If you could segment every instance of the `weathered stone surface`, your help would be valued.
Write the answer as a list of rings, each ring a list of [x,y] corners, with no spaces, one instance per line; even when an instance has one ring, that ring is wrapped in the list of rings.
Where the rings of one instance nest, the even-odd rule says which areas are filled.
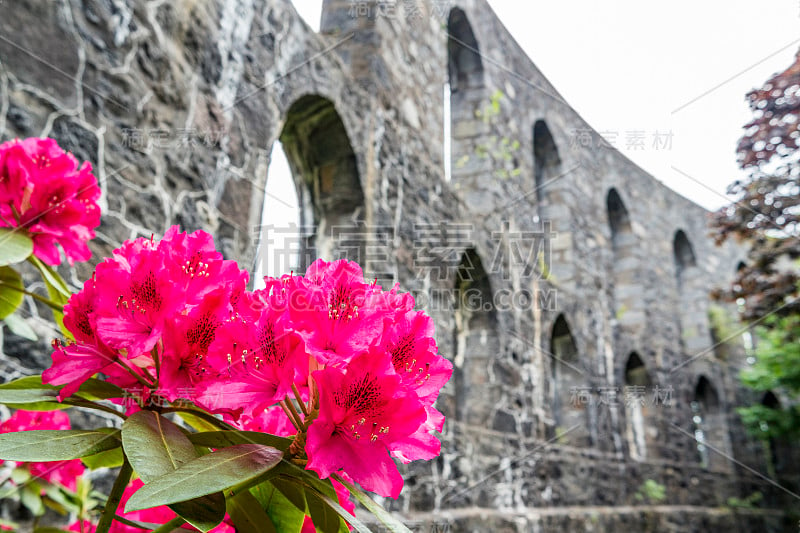
[[[729,281],[745,251],[731,244],[716,249],[706,230],[706,211],[668,189],[612,149],[568,105],[512,39],[484,0],[441,2],[359,2],[324,0],[322,33],[311,31],[286,0],[202,0],[167,2],[135,0],[0,0],[0,140],[48,134],[93,166],[102,186],[104,215],[91,263],[61,270],[77,290],[96,262],[127,238],[163,233],[170,224],[210,231],[225,256],[252,266],[271,146],[282,138],[298,188],[305,257],[323,254],[353,258],[384,285],[399,281],[435,319],[440,352],[455,362],[455,374],[437,404],[447,416],[440,459],[406,467],[407,489],[398,501],[387,503],[421,531],[618,531],[796,530],[777,510],[789,496],[752,473],[767,471],[763,449],[744,433],[732,406],[754,399],[737,386],[737,373],[745,363],[741,345],[715,359],[708,317],[708,289]],[[27,302],[25,312],[43,340],[31,345],[6,332],[0,371],[5,379],[39,371],[47,362],[47,311]],[[634,417],[625,397],[633,352],[649,378],[645,457],[633,457]],[[715,447],[728,457],[702,463],[694,437],[693,409],[701,376],[713,387],[714,407],[701,413]],[[444,176],[442,88],[451,84],[452,177]],[[764,509],[733,511],[722,507],[730,496],[743,498],[759,490],[765,495]],[[640,502],[635,495],[648,479],[666,487],[663,502]],[[678,229],[688,237],[695,265],[683,264],[675,252]],[[797,478],[785,469],[778,481],[797,490]]]

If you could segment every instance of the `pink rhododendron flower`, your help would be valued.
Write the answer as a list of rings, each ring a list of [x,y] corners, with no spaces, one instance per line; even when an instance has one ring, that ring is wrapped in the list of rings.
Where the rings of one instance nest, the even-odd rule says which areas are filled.
[[[431,317],[415,309],[413,296],[365,282],[359,265],[346,261],[316,261],[304,276],[267,277],[265,290],[246,292],[247,274],[215,250],[211,236],[203,232],[183,233],[173,226],[160,241],[151,238],[127,241],[97,268],[94,275],[67,304],[64,324],[74,335],[74,344],[55,344],[52,367],[45,372],[44,381],[63,386],[61,398],[74,393],[86,379],[98,373],[125,390],[125,397],[111,400],[123,403],[129,413],[157,403],[187,399],[241,429],[295,437],[286,456],[325,478],[348,475],[367,490],[396,498],[404,484],[393,458],[406,462],[436,457],[441,445],[434,433],[443,429],[444,417],[433,405],[452,372],[452,365],[438,354]],[[141,520],[163,523],[171,517],[165,508],[137,515]]]
[[[53,364],[43,374],[43,381],[55,385],[66,385],[59,393],[61,400],[76,392],[82,383],[95,374],[102,371],[115,362],[118,357],[117,353],[105,345],[96,335],[94,320],[94,309],[96,290],[95,278],[85,281],[83,290],[72,295],[64,308],[64,325],[73,335],[76,342],[68,345],[54,343]]]
[[[95,318],[98,335],[105,343],[132,358],[150,352],[164,333],[167,322],[182,309],[186,296],[172,283],[164,262],[164,254],[157,244],[141,237],[128,246],[115,250],[113,258],[107,259],[97,267],[95,273],[96,283],[104,289],[98,292],[95,301]]]
[[[288,395],[292,395],[292,384],[299,389],[307,388],[308,356],[301,337],[289,328],[288,317],[279,314],[268,307],[263,310],[244,313],[222,325],[215,340],[209,348],[208,362],[219,378],[203,383],[197,402],[213,411],[242,412],[251,417],[256,416],[262,411]]]
[[[393,365],[405,388],[416,393],[426,410],[427,420],[415,433],[394,443],[392,447],[393,454],[405,463],[419,459],[430,460],[440,453],[440,442],[431,432],[443,430],[444,417],[433,405],[441,389],[452,376],[452,363],[439,355],[434,338],[434,325],[432,319],[421,311],[410,311],[398,316],[385,327],[380,346],[390,354]]]
[[[356,263],[340,260],[329,263],[320,259],[314,262],[307,271],[303,282],[289,284],[288,306],[293,325],[305,337],[307,350],[322,364],[344,364],[357,353],[367,349],[380,335],[387,308],[368,305],[372,296],[380,293],[380,287],[364,282],[362,271]]]
[[[100,210],[97,204],[101,191],[91,170],[91,165],[87,162],[79,167],[77,159],[71,154],[64,152],[53,139],[28,138],[24,140],[15,140],[0,144],[0,227],[14,227],[26,232],[32,237],[34,248],[33,253],[47,264],[57,265],[62,261],[56,244],[61,246],[70,264],[87,260],[92,256],[86,242],[94,237],[94,229],[100,224]]]
[[[159,249],[166,255],[165,264],[168,269],[171,282],[186,295],[187,301],[190,305],[197,303],[209,292],[219,287],[225,287],[234,298],[243,293],[249,277],[246,271],[240,270],[236,261],[224,260],[222,254],[215,249],[212,236],[205,232],[181,233],[178,226],[171,226],[159,243]]]
[[[71,424],[68,415],[62,411],[52,411],[46,412],[17,410],[9,419],[0,424],[0,433],[36,430],[61,430],[70,429]],[[42,479],[48,482],[60,485],[72,491],[76,489],[78,478],[84,473],[85,469],[79,458],[74,460],[39,462],[20,462],[17,466],[23,466],[28,469],[32,476]]]
[[[243,298],[248,275],[214,250],[211,236],[200,231],[191,234],[181,233],[173,226],[161,241],[143,238],[127,241],[97,268],[91,280],[86,282],[82,291],[70,299],[64,325],[75,335],[75,343],[64,346],[56,345],[51,368],[44,373],[45,382],[65,386],[59,397],[64,398],[75,392],[84,381],[99,371],[107,376],[107,380],[125,389],[132,387],[136,397],[146,402],[157,387],[157,395],[173,401],[180,397],[194,399],[194,389],[202,379],[206,366],[203,360],[219,326],[234,316],[234,304]]]
[[[239,429],[246,431],[256,431],[284,437],[292,436],[296,434],[297,430],[283,410],[278,405],[270,408],[266,409],[256,416],[250,416],[244,415],[235,420],[230,420],[231,423]]]
[[[320,404],[319,417],[310,425],[305,449],[309,459],[307,468],[316,471],[323,479],[342,469],[366,489],[383,496],[398,497],[404,482],[388,452],[393,443],[414,433],[426,419],[425,410],[416,395],[405,390],[389,359],[384,352],[373,350],[354,357],[344,371],[333,366],[312,373],[320,392]]]
[[[233,311],[230,301],[230,293],[223,287],[207,294],[206,298],[186,315],[177,315],[165,331],[162,355],[162,363],[159,376],[159,393],[171,401],[181,398],[194,398],[194,388],[202,384],[209,370],[207,359],[209,347],[214,341],[218,329],[231,319]]]

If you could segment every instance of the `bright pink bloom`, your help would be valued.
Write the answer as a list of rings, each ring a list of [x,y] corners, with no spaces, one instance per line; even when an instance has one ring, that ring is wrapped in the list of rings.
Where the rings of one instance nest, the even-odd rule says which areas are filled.
[[[228,421],[238,428],[244,431],[255,431],[285,437],[294,436],[298,431],[280,406],[274,406],[266,409],[258,415],[253,417],[244,415],[236,420],[232,419]]]
[[[76,342],[65,345],[54,343],[53,363],[51,367],[43,372],[43,382],[55,385],[65,385],[59,393],[59,399],[66,398],[78,390],[81,384],[93,375],[106,369],[118,359],[118,354],[97,338],[94,321],[94,308],[96,292],[96,284],[93,278],[85,281],[83,290],[71,296],[64,309],[64,325],[73,335]]]
[[[163,338],[163,349],[161,355],[161,366],[159,378],[159,394],[171,401],[181,398],[192,399],[196,396],[195,388],[201,385],[204,380],[215,377],[208,373],[210,369],[207,360],[209,347],[214,341],[218,329],[231,319],[233,311],[230,301],[230,293],[223,287],[207,294],[200,304],[185,315],[179,315],[169,322]]]
[[[322,364],[344,365],[356,354],[369,348],[380,336],[387,309],[381,306],[370,305],[372,297],[380,293],[380,287],[364,282],[362,271],[356,263],[340,260],[329,263],[319,259],[310,266],[302,283],[295,280],[285,284],[288,290],[287,303],[293,326],[303,335],[309,352]]]
[[[215,249],[212,236],[204,231],[196,231],[192,233],[181,233],[178,226],[171,226],[159,243],[159,248],[165,255],[165,265],[168,270],[170,280],[184,294],[188,304],[192,305],[201,301],[206,294],[220,287],[225,287],[234,299],[243,293],[249,277],[248,272],[240,270],[236,261],[224,260],[222,254]]]
[[[85,380],[99,372],[107,375],[109,381],[125,388],[132,385],[134,394],[147,402],[150,391],[129,374],[133,372],[155,387],[158,379],[158,394],[171,400],[194,395],[193,388],[203,376],[202,372],[207,366],[202,362],[219,326],[235,315],[234,304],[247,300],[244,290],[248,277],[246,272],[239,270],[235,262],[225,260],[214,250],[211,236],[201,231],[190,234],[180,233],[177,227],[171,227],[162,241],[141,238],[126,242],[97,267],[91,280],[86,282],[82,291],[70,299],[64,325],[75,335],[75,343],[65,346],[56,345],[53,366],[45,372],[44,378],[48,383],[68,385],[59,393],[62,398],[74,393]],[[155,356],[159,357],[161,376],[156,376]]]
[[[293,383],[300,390],[307,389],[308,359],[301,337],[288,327],[288,317],[283,316],[267,307],[259,313],[255,311],[246,316],[242,314],[222,325],[208,351],[208,363],[215,371],[216,379],[202,383],[202,390],[197,402],[213,411],[243,412],[250,417],[256,416],[263,410],[292,393]]]
[[[168,323],[172,324],[178,315],[184,314],[203,302],[206,296],[213,291],[224,289],[231,299],[240,297],[248,280],[247,272],[239,270],[235,262],[223,260],[222,255],[213,248],[213,240],[209,234],[199,231],[190,234],[180,233],[177,227],[172,226],[161,241],[141,239],[126,243],[114,253],[114,257],[98,266],[96,271],[97,283],[104,287],[102,298],[98,298],[97,313],[97,329],[100,336],[108,345],[125,352],[131,358],[151,351],[163,336]]]
[[[95,308],[98,335],[105,343],[131,358],[150,352],[164,333],[167,321],[182,310],[186,297],[172,282],[164,263],[164,254],[153,241],[140,238],[116,250],[112,259],[107,259],[97,266],[95,273],[96,283],[102,289],[97,293]]]
[[[61,430],[70,429],[70,421],[68,415],[62,411],[53,411],[45,412],[18,410],[7,420],[0,424],[0,433],[6,433],[35,430]],[[85,469],[79,458],[74,460],[41,462],[20,462],[18,466],[25,466],[33,476],[55,484],[61,485],[72,491],[76,489],[78,478],[84,473]]]
[[[310,426],[305,449],[309,459],[307,468],[316,471],[322,479],[342,469],[366,489],[381,495],[397,498],[403,485],[403,480],[388,452],[394,443],[416,432],[426,419],[425,410],[416,395],[402,387],[400,377],[396,374],[387,354],[377,349],[355,356],[346,367],[346,372],[332,366],[312,373],[320,392],[320,405],[319,416]]]
[[[100,224],[100,210],[97,203],[101,193],[88,161],[78,168],[78,162],[72,154],[64,152],[53,139],[29,138],[21,141],[16,140],[0,144],[0,227],[17,227],[26,231],[33,238],[34,254],[47,264],[56,265],[62,261],[56,244],[61,245],[70,264],[89,259],[92,255],[86,243],[95,236],[94,229]]]
[[[431,432],[443,430],[444,417],[433,405],[441,389],[452,375],[452,364],[439,354],[434,338],[434,325],[432,319],[422,311],[410,311],[398,316],[385,327],[380,346],[390,354],[395,371],[401,377],[402,385],[417,395],[425,408],[427,416],[426,422],[413,434],[394,443],[392,447],[393,454],[405,463],[418,459],[428,460],[437,456],[440,451],[440,442]]]

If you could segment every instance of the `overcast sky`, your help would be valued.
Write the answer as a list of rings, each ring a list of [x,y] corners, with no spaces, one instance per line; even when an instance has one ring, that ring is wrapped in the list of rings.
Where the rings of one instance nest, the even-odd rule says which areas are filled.
[[[735,146],[743,125],[751,116],[743,98],[746,92],[790,65],[800,43],[800,0],[673,0],[669,2],[572,0],[489,0],[496,13],[539,69],[593,128],[607,136],[624,154],[667,185],[711,210],[725,204],[726,186],[740,175],[735,162]],[[318,30],[322,0],[292,0],[296,8],[311,26]],[[657,132],[661,134],[659,150],[652,145]]]

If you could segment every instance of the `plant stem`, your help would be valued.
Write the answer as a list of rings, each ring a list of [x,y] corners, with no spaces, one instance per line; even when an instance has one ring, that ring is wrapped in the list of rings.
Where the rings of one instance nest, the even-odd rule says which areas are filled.
[[[290,409],[292,413],[295,418],[299,423],[301,428],[306,429],[305,424],[294,406],[293,402],[289,399],[287,397],[284,401],[289,409]]]
[[[144,525],[125,518],[119,515],[115,514],[114,520],[128,526],[136,528],[147,531],[151,529],[150,526]]]
[[[284,411],[284,412],[298,431],[302,431],[303,425],[301,421],[297,420],[293,414],[289,409],[285,400],[278,402],[278,403]]]
[[[167,533],[171,532],[176,529],[180,526],[185,523],[185,520],[179,517],[176,517],[165,524],[154,530],[152,533]]]
[[[0,287],[4,287],[9,288],[15,291],[20,292],[31,297],[47,306],[56,311],[63,313],[63,305],[61,305],[37,294],[20,288],[13,285],[2,282],[0,282]]]
[[[66,399],[61,403],[64,403],[78,407],[82,407],[87,408],[94,409],[106,412],[117,416],[124,420],[126,420],[128,417],[122,413],[112,408],[87,400]]]
[[[170,408],[165,408],[160,411],[161,413],[178,412],[183,412],[191,414],[209,422],[224,430],[237,430],[237,428],[207,413],[195,409],[176,407],[168,407]]]
[[[115,481],[97,526],[96,533],[108,533],[110,527],[114,519],[115,513],[120,502],[125,488],[127,485],[132,473],[132,468],[126,457]]]
[[[118,358],[115,362],[121,366],[125,370],[130,374],[142,385],[147,388],[152,388],[153,384],[148,382],[141,376],[135,372],[135,371],[125,364]]]
[[[302,410],[303,414],[307,417],[309,413],[309,410],[302,398],[295,384],[293,382],[292,389],[294,394]]]
[[[159,339],[157,343],[152,352],[154,363],[156,377],[155,380],[155,387],[157,390],[159,385],[160,371],[160,352],[164,352],[161,348],[163,347],[163,340]]]

